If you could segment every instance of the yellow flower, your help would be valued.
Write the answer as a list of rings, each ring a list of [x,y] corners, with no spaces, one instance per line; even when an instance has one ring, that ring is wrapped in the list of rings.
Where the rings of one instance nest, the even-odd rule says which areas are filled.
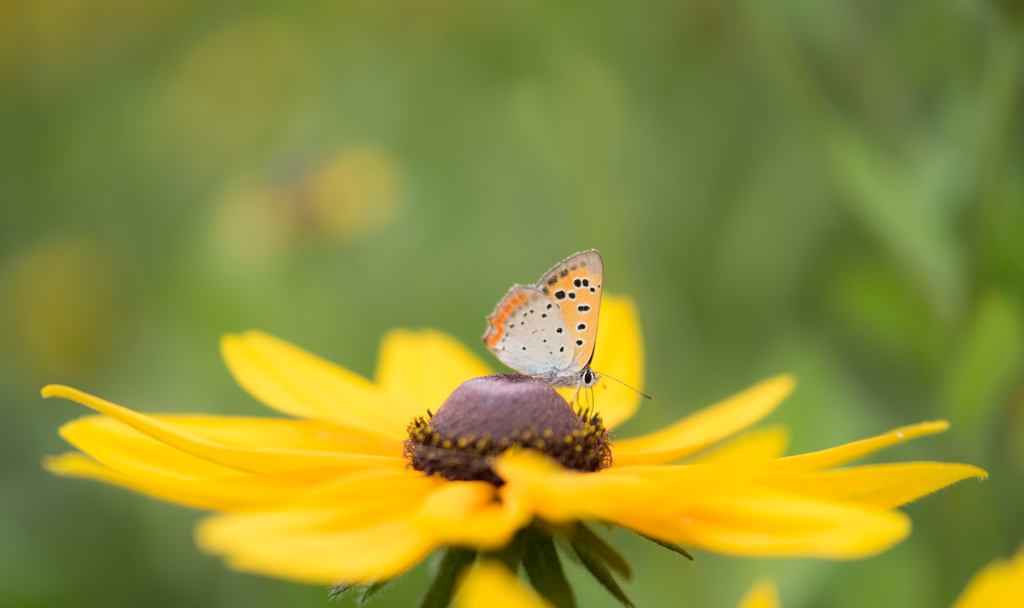
[[[777,427],[753,432],[709,453],[704,449],[734,435],[769,414],[795,387],[791,376],[776,376],[652,434],[608,442],[608,430],[634,414],[639,396],[614,382],[596,386],[596,412],[574,411],[544,382],[503,376],[465,381],[493,373],[475,354],[440,332],[395,330],[383,340],[374,382],[258,331],[226,336],[221,344],[225,361],[239,383],[260,401],[296,419],[141,414],[66,386],[48,385],[42,394],[80,401],[106,415],[85,417],[62,426],[61,435],[82,451],[46,459],[45,466],[57,474],[101,480],[184,505],[221,512],[200,522],[196,537],[201,548],[224,557],[236,569],[303,582],[367,586],[370,594],[438,548],[448,548],[429,596],[438,607],[448,601],[458,573],[482,552],[526,571],[534,587],[557,605],[572,605],[553,541],[558,538],[618,599],[628,603],[610,572],[629,577],[627,563],[582,522],[595,521],[622,526],[686,555],[676,543],[739,556],[781,556],[856,559],[882,552],[908,535],[911,521],[894,508],[967,477],[985,478],[986,472],[968,465],[921,462],[835,468],[897,442],[946,429],[946,422],[926,422],[821,452],[783,457],[787,436]],[[601,344],[592,366],[637,387],[643,384],[642,344],[634,306],[625,298],[607,297],[601,311]],[[567,428],[535,422],[557,410]]]
[[[953,606],[953,608],[1018,608],[1024,605],[1024,544],[1023,542],[1011,560],[995,560],[984,567],[974,576]]]
[[[459,592],[454,602],[455,608],[551,608],[551,604],[530,589],[521,585],[517,577],[497,560],[482,560],[468,570],[459,586]]]

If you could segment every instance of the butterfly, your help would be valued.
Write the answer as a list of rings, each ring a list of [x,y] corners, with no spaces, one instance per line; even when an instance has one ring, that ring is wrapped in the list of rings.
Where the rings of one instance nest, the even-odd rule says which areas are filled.
[[[601,377],[590,368],[596,342],[602,292],[603,262],[597,249],[578,253],[557,264],[533,286],[514,285],[487,318],[488,327],[482,341],[503,363],[520,372],[543,379],[556,388],[573,387],[591,388]]]

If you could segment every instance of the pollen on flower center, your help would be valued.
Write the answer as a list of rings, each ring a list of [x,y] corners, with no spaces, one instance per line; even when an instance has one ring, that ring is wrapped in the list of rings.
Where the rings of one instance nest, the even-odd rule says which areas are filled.
[[[501,374],[470,379],[459,386],[433,416],[417,417],[410,422],[404,452],[414,468],[427,474],[437,474],[452,480],[484,480],[499,486],[505,483],[491,468],[495,456],[510,448],[519,447],[541,451],[570,469],[591,472],[608,467],[611,462],[609,436],[599,415],[574,411],[560,394],[545,381],[525,375]]]

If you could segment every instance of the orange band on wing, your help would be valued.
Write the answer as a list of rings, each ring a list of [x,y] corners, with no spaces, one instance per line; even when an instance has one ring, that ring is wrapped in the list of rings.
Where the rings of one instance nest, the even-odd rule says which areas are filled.
[[[514,297],[509,299],[503,307],[497,311],[495,315],[489,318],[490,321],[497,331],[485,342],[489,347],[494,347],[506,332],[504,325],[506,320],[516,308],[526,302],[528,296],[524,293],[520,293]]]

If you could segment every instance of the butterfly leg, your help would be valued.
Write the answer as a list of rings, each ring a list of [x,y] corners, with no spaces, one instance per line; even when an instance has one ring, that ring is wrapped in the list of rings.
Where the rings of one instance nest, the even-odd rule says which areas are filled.
[[[576,391],[575,392],[573,398],[569,404],[571,408],[572,407],[577,403],[577,399],[579,395],[582,384],[582,379],[577,385]]]

